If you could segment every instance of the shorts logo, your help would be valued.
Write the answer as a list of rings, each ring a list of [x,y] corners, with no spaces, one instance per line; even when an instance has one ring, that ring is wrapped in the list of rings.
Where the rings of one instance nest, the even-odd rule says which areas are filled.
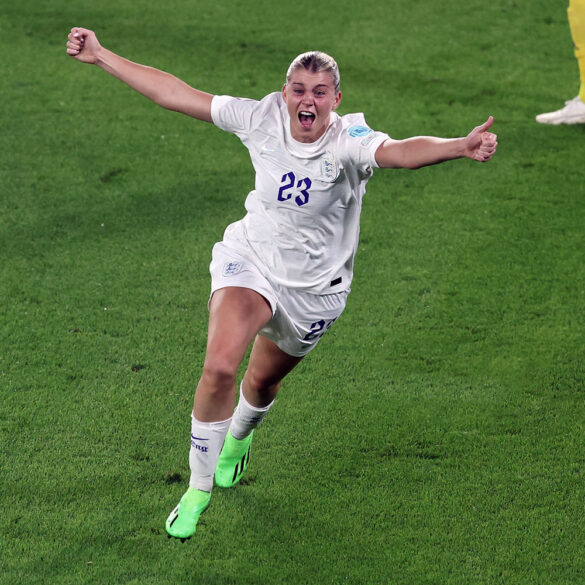
[[[242,271],[243,267],[243,262],[225,262],[223,269],[223,276],[233,276],[238,274]]]
[[[373,130],[366,126],[359,125],[355,125],[348,129],[348,134],[353,138],[359,138],[364,137],[370,134],[373,134]]]

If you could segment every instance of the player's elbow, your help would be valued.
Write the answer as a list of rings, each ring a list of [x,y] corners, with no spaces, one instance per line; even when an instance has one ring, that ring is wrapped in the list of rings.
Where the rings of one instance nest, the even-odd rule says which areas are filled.
[[[416,162],[412,161],[408,161],[410,162],[405,162],[403,166],[400,168],[403,168],[409,170],[416,170],[428,165],[421,163]]]
[[[156,104],[165,109],[175,111],[180,110],[183,92],[182,82],[174,76],[165,72],[164,76],[155,87],[152,93],[151,98]]]

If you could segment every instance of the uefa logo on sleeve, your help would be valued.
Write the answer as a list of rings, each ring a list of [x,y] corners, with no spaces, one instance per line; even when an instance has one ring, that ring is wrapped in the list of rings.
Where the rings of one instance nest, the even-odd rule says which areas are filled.
[[[352,138],[361,138],[373,133],[372,129],[366,126],[360,125],[356,125],[350,127],[347,131]]]

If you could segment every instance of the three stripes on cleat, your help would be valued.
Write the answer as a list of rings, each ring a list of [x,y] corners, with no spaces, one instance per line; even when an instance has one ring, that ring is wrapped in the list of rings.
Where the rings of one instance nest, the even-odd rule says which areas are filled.
[[[244,473],[249,462],[251,449],[251,444],[247,450],[245,454],[241,458],[240,462],[236,463],[232,480],[232,483],[236,482],[236,480],[240,475]]]

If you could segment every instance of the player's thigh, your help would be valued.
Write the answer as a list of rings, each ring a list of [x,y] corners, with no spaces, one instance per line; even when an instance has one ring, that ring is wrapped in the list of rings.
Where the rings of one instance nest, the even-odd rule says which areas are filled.
[[[251,289],[239,287],[226,287],[214,292],[210,302],[207,350],[207,359],[218,356],[237,366],[242,359],[249,345],[261,328],[271,319],[272,313],[270,305],[262,295]]]

